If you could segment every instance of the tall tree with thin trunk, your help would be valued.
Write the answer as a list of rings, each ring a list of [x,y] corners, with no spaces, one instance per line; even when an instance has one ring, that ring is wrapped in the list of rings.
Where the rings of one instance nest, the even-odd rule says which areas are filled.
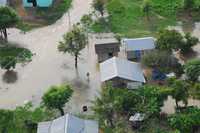
[[[10,28],[14,26],[18,23],[19,19],[19,18],[17,14],[12,8],[8,7],[4,7],[0,6],[0,31],[3,35],[3,37],[7,42],[7,28]]]
[[[73,93],[73,89],[72,91],[71,86],[67,85],[62,85],[60,86],[54,86],[50,87],[50,89],[46,92],[42,98],[44,104],[47,108],[52,109],[58,109],[63,117],[64,114],[64,112],[63,108],[67,102],[68,102],[71,97]]]
[[[84,49],[87,43],[87,37],[82,27],[79,26],[81,25],[74,25],[72,30],[64,35],[63,37],[63,41],[61,41],[58,47],[58,50],[65,53],[67,52],[71,54],[71,55],[75,57],[75,68],[79,67],[78,66],[78,58],[82,49]]]

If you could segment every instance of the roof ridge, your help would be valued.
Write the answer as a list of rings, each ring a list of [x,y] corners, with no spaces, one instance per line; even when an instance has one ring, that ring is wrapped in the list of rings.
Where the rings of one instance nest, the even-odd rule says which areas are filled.
[[[66,113],[65,118],[64,131],[64,133],[67,133],[68,126],[69,114],[67,114]]]
[[[53,121],[50,121],[51,123],[48,129],[48,133],[51,133],[51,127],[53,123]]]

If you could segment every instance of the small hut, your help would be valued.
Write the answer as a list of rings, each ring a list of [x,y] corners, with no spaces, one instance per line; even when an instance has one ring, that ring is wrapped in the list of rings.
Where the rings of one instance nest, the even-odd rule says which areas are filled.
[[[104,83],[105,82],[112,82],[113,87],[118,87],[122,88],[135,89],[142,85],[146,82],[144,77],[143,72],[139,63],[137,63],[122,59],[115,57],[112,58],[107,60],[101,63],[100,66],[101,81]]]
[[[118,52],[120,51],[120,45],[119,41],[118,41],[114,38],[102,38],[100,39],[96,39],[95,42],[95,51],[98,57],[98,62],[102,62],[108,59],[113,57],[114,56],[118,56]]]
[[[145,114],[143,113],[135,113],[134,115],[130,116],[129,121],[130,121],[133,128],[139,128],[141,124],[144,120],[145,118]]]
[[[143,38],[127,39],[123,39],[122,41],[123,45],[125,48],[126,53],[127,55],[127,59],[129,60],[136,61],[140,61],[140,60],[144,54],[145,54],[153,50],[154,48],[155,50],[155,39],[152,37],[145,37],[147,38]]]

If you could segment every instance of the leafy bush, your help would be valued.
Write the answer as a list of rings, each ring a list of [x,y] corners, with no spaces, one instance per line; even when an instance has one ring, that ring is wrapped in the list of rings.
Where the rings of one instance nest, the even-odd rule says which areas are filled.
[[[164,51],[160,51],[156,50],[157,51],[153,51],[147,54],[142,57],[142,61],[141,61],[143,65],[149,67],[153,68],[157,68],[164,72],[174,72],[179,76],[183,73],[183,69],[181,64],[177,61],[179,60],[177,59],[168,52]]]
[[[51,112],[42,107],[33,108],[31,103],[27,103],[29,104],[15,108],[17,109],[11,110],[5,110],[1,109],[0,112],[0,132],[3,133],[3,132],[10,133],[35,133],[37,128],[37,124],[38,122],[50,120],[54,115],[54,112]]]
[[[199,79],[200,75],[200,59],[193,59],[189,61],[185,64],[184,69],[186,74],[191,81],[197,81]]]
[[[158,35],[158,38],[156,44],[157,49],[170,51],[171,53],[174,50],[181,50],[182,53],[186,53],[189,52],[194,45],[197,45],[198,41],[199,42],[198,38],[194,37],[192,37],[190,33],[186,33],[186,34],[184,37],[182,34],[175,30],[161,30]]]
[[[195,127],[200,125],[200,109],[199,109],[196,107],[192,108],[187,108],[186,111],[179,113],[174,114],[170,117],[169,118],[169,122],[172,127],[176,129],[180,130],[181,133],[190,133],[194,132],[194,129]]]
[[[17,63],[19,63],[31,60],[32,56],[32,55],[31,51],[25,48],[14,47],[8,46],[4,46],[6,47],[1,47],[0,50],[0,67],[3,69],[10,70],[12,68],[14,69]]]

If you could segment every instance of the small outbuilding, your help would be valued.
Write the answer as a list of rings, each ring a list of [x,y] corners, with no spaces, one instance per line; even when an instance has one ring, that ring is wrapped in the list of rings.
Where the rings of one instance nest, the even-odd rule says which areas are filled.
[[[152,37],[146,37],[144,38],[127,39],[123,39],[122,42],[125,48],[126,53],[128,61],[129,60],[136,61],[140,61],[141,57],[145,54],[155,49],[155,39]]]
[[[143,122],[145,118],[145,114],[143,113],[135,113],[134,115],[130,116],[129,121],[130,121],[133,128],[139,128],[142,123]]]
[[[65,114],[67,115],[58,118],[52,121],[42,122],[41,122],[38,124],[37,133],[99,133],[99,131],[98,122],[91,120],[87,120],[81,119],[77,117],[70,114]]]
[[[23,3],[24,7],[48,7],[52,5],[53,1],[54,0],[23,0]]]
[[[113,57],[114,56],[118,56],[118,52],[120,51],[120,45],[119,41],[118,41],[114,38],[102,38],[100,39],[96,39],[95,42],[95,51],[98,57],[98,62],[102,62],[108,59]]]
[[[119,87],[131,89],[135,89],[144,84],[146,81],[144,77],[143,72],[141,68],[141,65],[138,63],[133,62],[115,57],[112,58],[107,60],[101,63],[100,66],[101,82],[112,82],[112,85],[115,87]]]

